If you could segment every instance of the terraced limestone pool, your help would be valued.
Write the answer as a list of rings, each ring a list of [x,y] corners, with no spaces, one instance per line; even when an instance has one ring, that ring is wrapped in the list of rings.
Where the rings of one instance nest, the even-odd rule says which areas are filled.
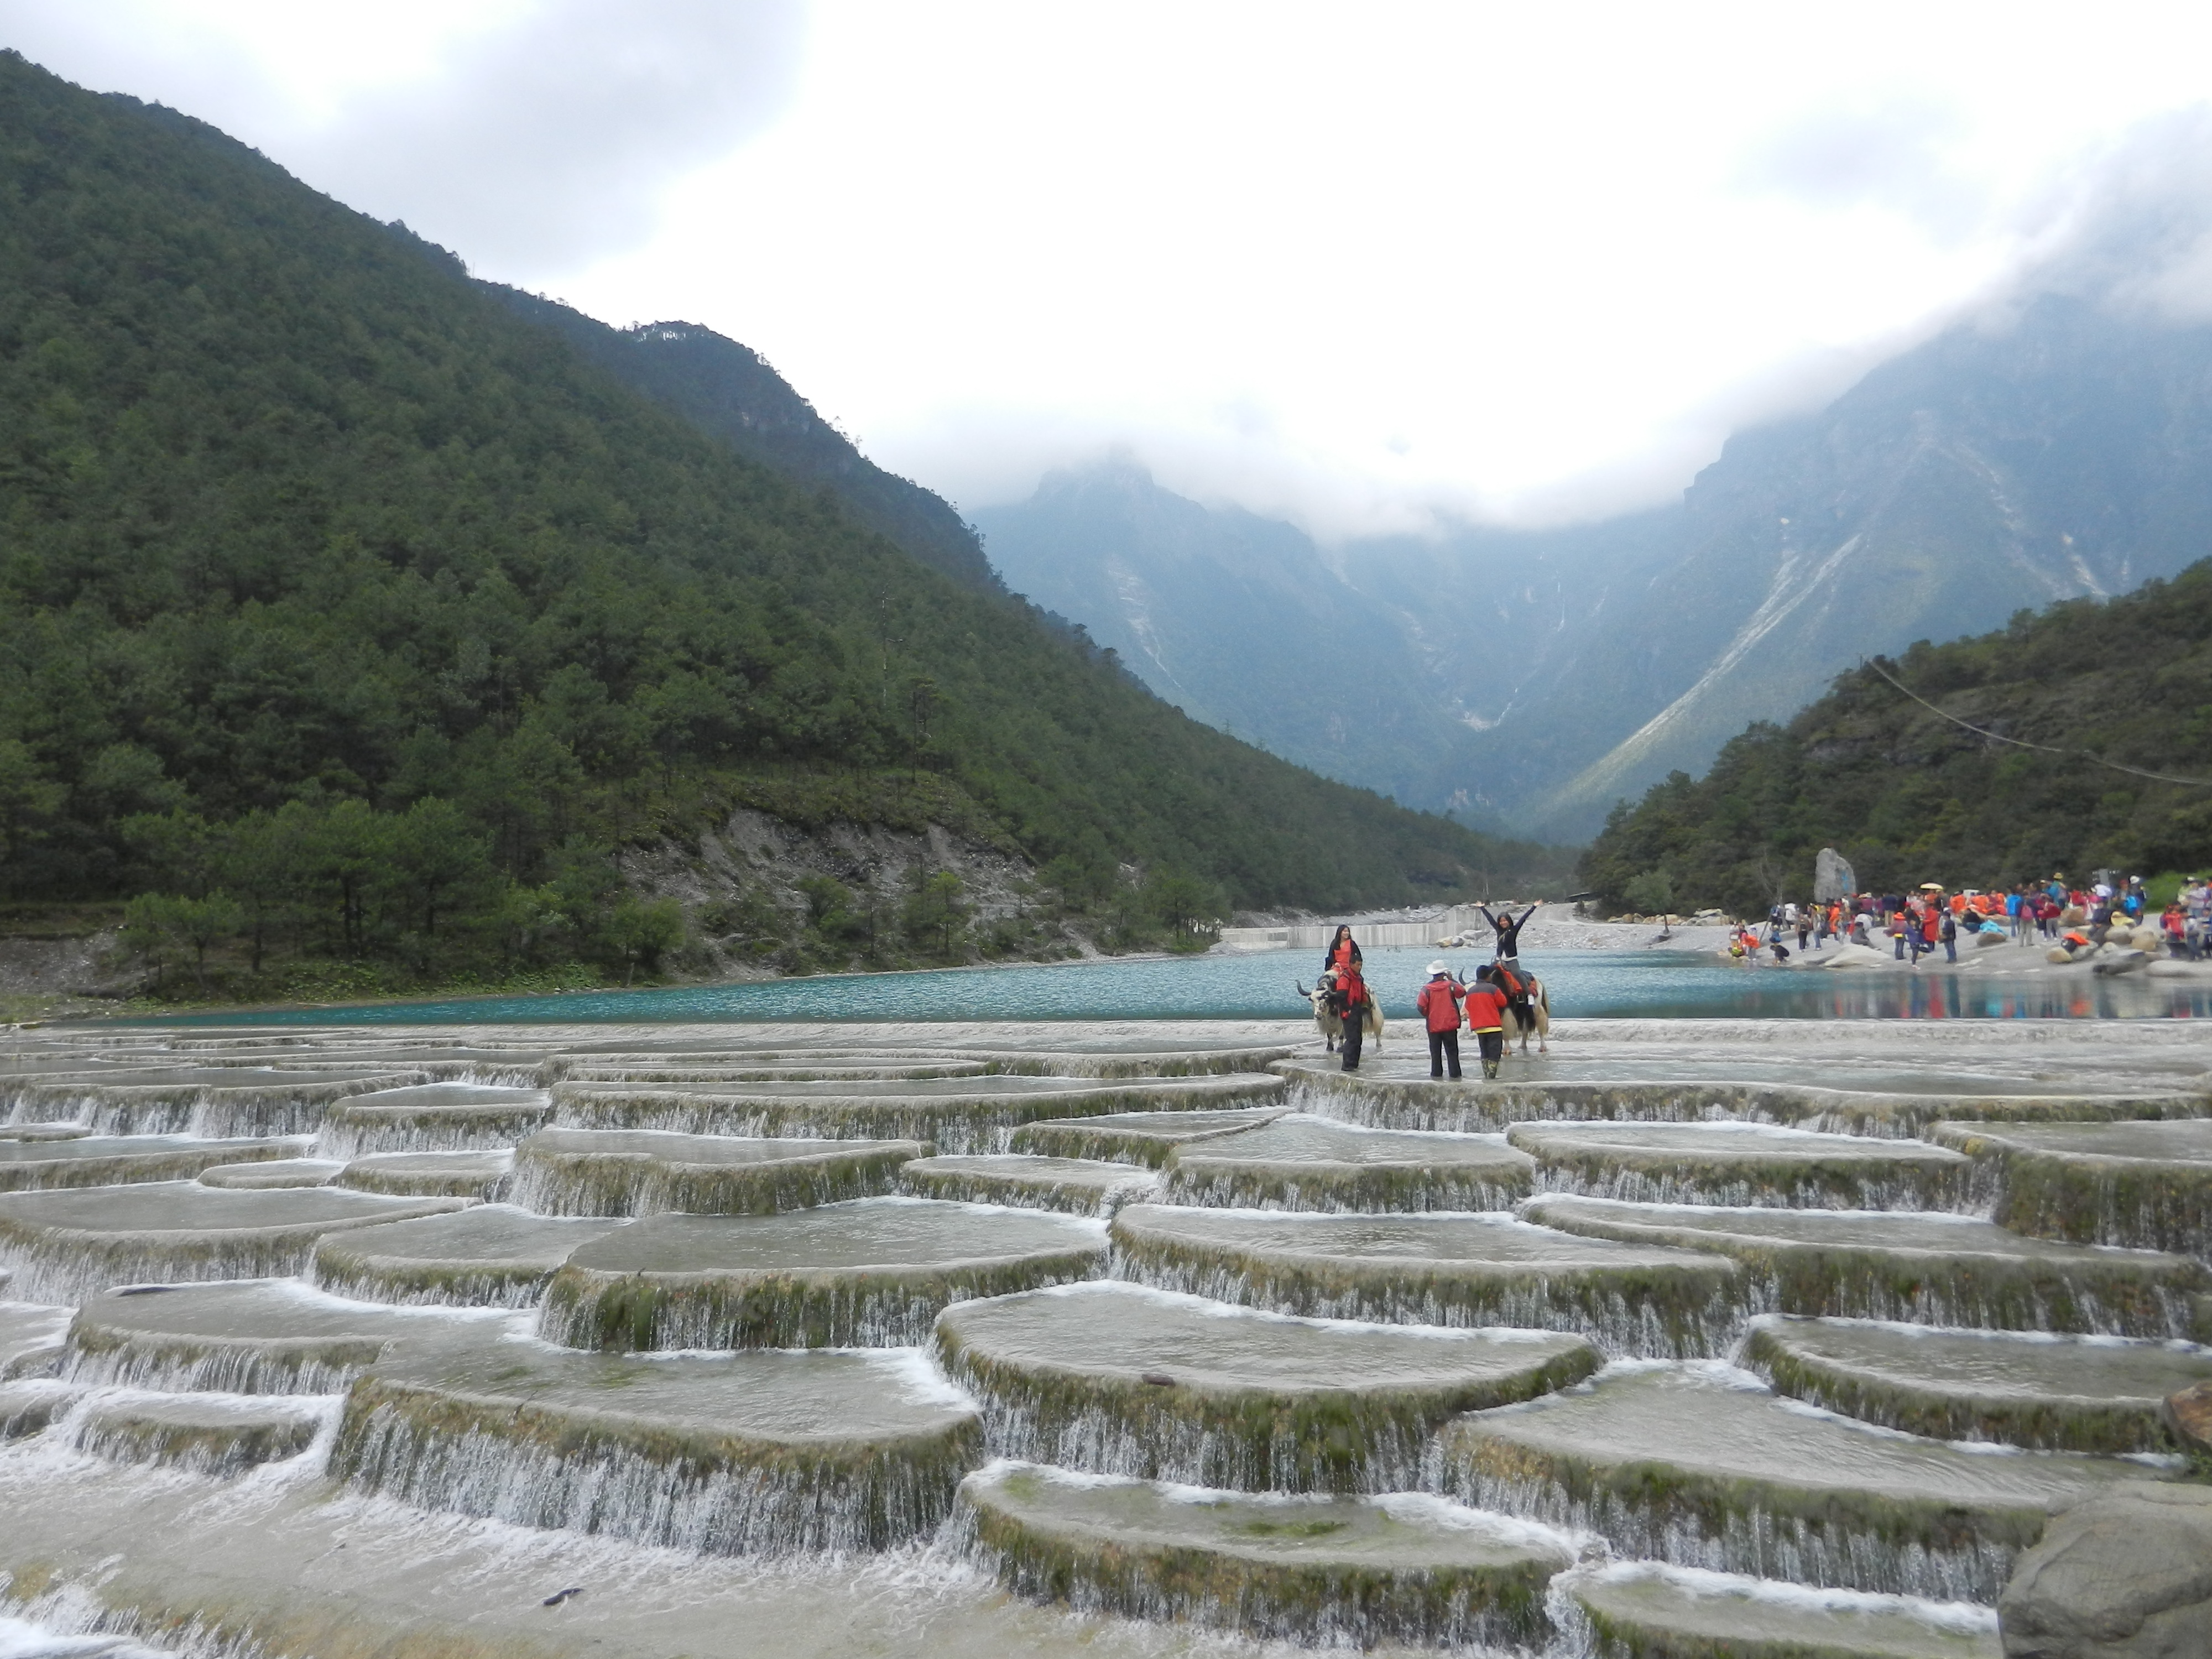
[[[1350,1075],[1293,1019],[1208,1020],[617,1023],[76,1027],[0,1036],[0,1609],[74,1640],[158,1643],[209,1622],[275,1659],[364,1654],[1109,1656],[1255,1655],[1257,1643],[1588,1659],[1998,1659],[1997,1603],[2055,1517],[2109,1500],[2155,1520],[2191,1470],[2168,1396],[2212,1377],[2212,1280],[2192,1194],[2212,1101],[2212,1048],[2187,1024],[1561,1020],[1547,1055],[1510,1058],[1498,1081],[1437,1081],[1397,1030]]]

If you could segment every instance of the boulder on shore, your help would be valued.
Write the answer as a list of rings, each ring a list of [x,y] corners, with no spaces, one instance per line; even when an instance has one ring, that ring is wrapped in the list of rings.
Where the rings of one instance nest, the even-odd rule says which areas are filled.
[[[1851,865],[1832,848],[1822,848],[1816,856],[1814,890],[1814,900],[1821,902],[1850,897],[1856,890],[1856,878]]]
[[[1808,965],[1822,967],[1830,970],[1884,966],[1893,962],[1894,955],[1891,952],[1844,941],[1838,944],[1825,962],[1817,962]]]
[[[2160,1415],[2169,1431],[2191,1460],[2202,1468],[2212,1469],[2212,1383],[2198,1383],[2166,1397]]]
[[[2212,1487],[2183,1483],[2128,1482],[2068,1510],[2051,1523],[2039,1544],[2023,1555],[1997,1606],[2006,1659],[2203,1659],[2212,1626]]]

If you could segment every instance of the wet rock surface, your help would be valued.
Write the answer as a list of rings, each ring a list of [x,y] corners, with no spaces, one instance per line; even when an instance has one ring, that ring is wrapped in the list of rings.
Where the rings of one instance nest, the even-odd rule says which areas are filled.
[[[2212,1254],[2212,1120],[2108,1123],[1942,1124],[1933,1132],[1939,1139],[1980,1160],[1991,1170],[1995,1218],[2023,1232],[2077,1242],[2182,1250],[2203,1258]]]
[[[1123,1203],[1140,1200],[1156,1194],[1159,1177],[1149,1168],[1107,1160],[1009,1153],[920,1158],[902,1164],[897,1174],[900,1188],[911,1196],[1035,1207],[1086,1215],[1109,1215]]]
[[[509,1146],[547,1121],[552,1114],[551,1094],[541,1089],[452,1082],[379,1091],[352,1097],[330,1111],[328,1138],[334,1149],[349,1153],[474,1149]]]
[[[981,1425],[974,1407],[944,1388],[912,1354],[792,1352],[620,1356],[560,1350],[513,1332],[471,1331],[465,1340],[434,1346],[374,1369],[349,1393],[331,1468],[349,1483],[422,1504],[540,1527],[562,1527],[714,1553],[778,1553],[805,1549],[878,1548],[923,1534],[946,1516],[961,1475],[981,1457]]]
[[[935,1346],[950,1374],[994,1406],[994,1452],[1081,1469],[1248,1490],[1389,1491],[1416,1483],[1429,1435],[1451,1414],[1528,1398],[1583,1379],[1601,1363],[1594,1347],[1578,1337],[1528,1332],[1379,1326],[1291,1318],[1122,1284],[1095,1283],[951,1305],[936,1321]]]
[[[1203,1142],[1221,1139],[1269,1124],[1282,1115],[1278,1109],[1260,1108],[1238,1110],[1139,1111],[1034,1123],[1016,1131],[1009,1142],[1014,1151],[1069,1158],[1129,1162],[1158,1168],[1180,1148]]]
[[[504,1151],[375,1153],[355,1158],[344,1165],[331,1184],[349,1189],[402,1196],[452,1196],[485,1201],[500,1196],[507,1186],[514,1162],[514,1153]]]
[[[1745,1363],[1787,1395],[1869,1422],[1947,1440],[1983,1440],[2027,1448],[2121,1453],[2168,1452],[2174,1449],[2166,1397],[2195,1386],[2212,1387],[2212,1352],[2187,1343],[2073,1337],[1781,1316],[1755,1321],[1745,1346]]]
[[[2006,1659],[2186,1659],[2206,1652],[2212,1633],[2212,1486],[2138,1484],[2122,1486],[2084,1501],[2055,1520],[2039,1543],[2026,1555],[1997,1605]]]
[[[94,1402],[75,1423],[76,1449],[112,1461],[162,1465],[218,1477],[235,1474],[258,1465],[296,1457],[310,1449],[328,1413],[316,1407],[281,1401],[199,1395],[182,1396],[123,1397]]]
[[[0,1381],[46,1374],[59,1364],[64,1340],[75,1311],[71,1307],[0,1302]]]
[[[1555,1582],[1554,1595],[1565,1593],[1601,1653],[1670,1659],[2000,1659],[2002,1650],[1995,1618],[1987,1609],[1967,1604],[1832,1591],[1808,1593],[1795,1585],[1740,1576],[1633,1563],[1607,1568],[1575,1570]]]
[[[836,1140],[799,1137],[746,1138],[642,1130],[542,1129],[520,1143],[514,1154],[518,1202],[542,1214],[636,1217],[672,1211],[702,1214],[765,1214],[886,1193],[902,1166],[927,1151],[921,1143],[909,1140]]]
[[[328,1394],[340,1391],[395,1342],[447,1339],[465,1328],[465,1318],[446,1312],[359,1303],[314,1290],[295,1278],[112,1291],[87,1302],[68,1328],[67,1373],[75,1380],[123,1382],[135,1387],[247,1394]]]
[[[1301,1113],[1221,1139],[1176,1146],[1165,1158],[1168,1200],[1179,1204],[1352,1212],[1408,1212],[1506,1209],[1531,1191],[1534,1159],[1498,1137],[1370,1129]]]
[[[465,1200],[396,1198],[323,1188],[234,1191],[211,1188],[190,1180],[137,1185],[34,1192],[0,1196],[0,1258],[15,1266],[18,1291],[68,1299],[121,1281],[173,1282],[270,1275],[303,1268],[317,1240],[331,1232],[460,1207]]]
[[[1105,1266],[1107,1237],[1098,1222],[1041,1212],[890,1197],[760,1217],[661,1214],[575,1249],[550,1284],[539,1328],[546,1337],[574,1346],[615,1350],[908,1345],[926,1341],[935,1315],[949,1303],[1095,1276]]]
[[[1509,1143],[1534,1157],[1540,1188],[1622,1200],[1798,1207],[1911,1209],[1948,1206],[1964,1200],[1971,1160],[1958,1152],[1915,1140],[1875,1139],[1757,1124],[1721,1122],[1690,1124],[1516,1124],[1506,1133]]]
[[[0,1191],[25,1191],[61,1187],[90,1187],[190,1177],[215,1167],[296,1158],[312,1145],[301,1139],[208,1139],[183,1135],[106,1136],[89,1135],[0,1142]]]
[[[1256,1635],[1524,1646],[1548,1633],[1541,1589],[1572,1557],[1563,1539],[1420,1497],[1292,1498],[1172,1490],[1135,1480],[1085,1480],[1033,1465],[1000,1463],[971,1476],[961,1490],[975,1516],[977,1543],[1017,1589],[1092,1610],[1233,1626]]]
[[[1617,1367],[1582,1389],[1460,1419],[1441,1437],[1451,1489],[1475,1505],[1604,1533],[1622,1552],[1670,1563],[1856,1589],[1987,1602],[2003,1587],[2015,1556],[2038,1541],[2050,1517],[2106,1489],[2140,1478],[2136,1465],[2073,1455],[1974,1452],[1794,1407],[1740,1372],[1710,1364]]]
[[[1121,1079],[1045,1074],[999,1074],[936,1079],[751,1084],[706,1082],[684,1085],[606,1083],[562,1084],[555,1090],[556,1121],[566,1127],[649,1128],[750,1137],[815,1133],[835,1139],[896,1139],[928,1141],[939,1151],[955,1153],[1008,1150],[1006,1138],[1020,1126],[1044,1119],[1111,1115],[1122,1109],[1184,1112],[1277,1098],[1285,1085],[1273,1074],[1231,1074]],[[1012,1149],[1084,1155],[1067,1147],[1015,1146]]]
[[[347,1167],[344,1160],[312,1158],[285,1158],[250,1163],[222,1164],[202,1170],[197,1178],[203,1185],[233,1190],[244,1190],[325,1186]]]
[[[1631,1352],[1709,1353],[1729,1340],[1738,1271],[1732,1261],[1717,1254],[1583,1237],[1500,1215],[1344,1216],[1229,1211],[1146,1205],[1125,1207],[1111,1224],[1126,1273],[1158,1286],[1297,1314],[1457,1326],[1496,1325],[1582,1332]]]
[[[1526,1206],[1525,1214],[1544,1224],[1592,1237],[1713,1250],[1738,1261],[1779,1311],[2057,1332],[2167,1337],[2183,1335],[2191,1321],[2188,1298],[2207,1283],[2205,1267],[2190,1257],[2166,1253],[2083,1247],[2027,1237],[1970,1216],[1931,1212],[1906,1213],[1657,1205],[1546,1195]]]
[[[619,1218],[562,1218],[537,1216],[512,1206],[487,1205],[413,1220],[398,1221],[324,1237],[316,1244],[311,1272],[315,1283],[326,1288],[372,1301],[512,1307],[534,1305],[554,1273],[577,1249],[629,1223]]]

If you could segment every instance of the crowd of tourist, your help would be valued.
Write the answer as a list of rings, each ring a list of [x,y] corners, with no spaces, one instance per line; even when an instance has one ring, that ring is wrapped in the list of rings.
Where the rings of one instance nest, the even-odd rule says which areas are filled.
[[[1867,893],[1803,904],[1788,901],[1773,906],[1763,927],[1747,923],[1738,929],[1729,954],[1755,963],[1764,951],[1777,962],[1788,962],[1794,937],[1796,951],[1824,951],[1834,939],[1876,949],[1888,944],[1895,958],[1914,963],[1941,951],[1946,963],[1956,963],[1960,942],[2008,940],[2021,945],[2043,943],[2072,951],[2102,945],[2118,927],[2132,936],[2147,924],[2157,929],[2167,954],[2180,960],[2202,961],[2212,949],[2212,880],[2191,875],[2173,900],[2161,908],[2152,905],[2141,877],[2070,887],[2062,873],[2046,882],[2006,889],[1948,890],[1932,882],[1909,894]]]

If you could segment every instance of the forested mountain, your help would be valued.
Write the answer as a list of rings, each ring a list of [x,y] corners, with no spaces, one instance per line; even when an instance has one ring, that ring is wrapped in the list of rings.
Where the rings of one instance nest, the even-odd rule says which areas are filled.
[[[0,845],[9,895],[171,894],[255,943],[282,934],[345,951],[562,952],[623,908],[613,859],[630,840],[702,835],[734,799],[780,799],[763,781],[838,778],[841,811],[913,818],[918,804],[1020,851],[1077,909],[1112,905],[1136,873],[1184,881],[1182,905],[1345,905],[1450,894],[1473,869],[1511,870],[1516,852],[1301,771],[1181,716],[1023,603],[947,579],[850,515],[804,468],[794,480],[624,385],[555,328],[200,122],[121,96],[90,94],[0,53]]]
[[[1923,881],[1983,888],[2108,867],[2145,875],[2212,868],[2212,560],[2107,603],[2081,599],[2017,617],[2004,630],[1935,647],[1925,642],[1840,676],[1831,691],[1784,726],[1757,723],[1726,744],[1704,778],[1679,772],[1613,812],[1582,865],[1583,880],[1612,907],[1644,911],[1714,904],[1759,915],[1777,897],[1808,896],[1817,849],[1833,845],[1850,860],[1863,886],[1904,891]]]
[[[592,362],[750,458],[793,479],[827,487],[850,516],[954,580],[983,592],[1002,591],[975,532],[942,497],[874,465],[752,349],[697,325],[670,321],[615,329],[560,303],[488,283],[486,289],[523,314],[562,334]]]
[[[2045,297],[2011,317],[1962,325],[1885,364],[1819,414],[1738,435],[1673,507],[1591,526],[1528,532],[1467,527],[1431,537],[1360,541],[1304,555],[1325,574],[1301,588],[1313,623],[1223,635],[1200,647],[1160,626],[1157,661],[1131,648],[1146,592],[1229,591],[1243,578],[1229,544],[1304,539],[1291,529],[1213,513],[1214,532],[1145,539],[1108,512],[1097,529],[1073,520],[1064,480],[1025,505],[978,512],[994,557],[1015,586],[1087,625],[1165,696],[1170,682],[1220,688],[1200,699],[1212,717],[1297,759],[1433,809],[1468,805],[1535,834],[1574,840],[1594,831],[1610,804],[1678,769],[1698,769],[1750,720],[1785,718],[1863,653],[1998,626],[2014,611],[2073,596],[2115,594],[2203,556],[2212,517],[2212,328],[2178,326],[2071,298]],[[1340,638],[1385,707],[1366,720],[1371,739],[1336,747],[1277,684],[1328,652]],[[1405,764],[1393,737],[1439,727],[1426,769]],[[1103,580],[1107,555],[1131,580]]]

